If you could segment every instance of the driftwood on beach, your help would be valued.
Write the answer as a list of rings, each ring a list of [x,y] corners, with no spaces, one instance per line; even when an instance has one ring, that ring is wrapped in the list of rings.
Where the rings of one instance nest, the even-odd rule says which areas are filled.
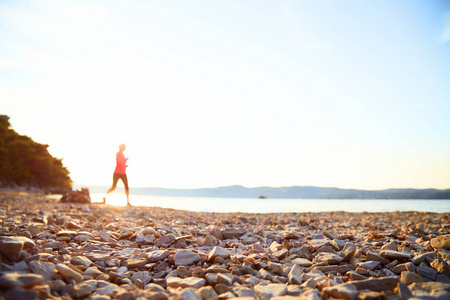
[[[107,205],[63,203],[36,195],[22,193],[0,192],[0,216],[2,224],[0,235],[1,270],[0,277],[0,298],[15,299],[225,299],[240,297],[244,299],[407,299],[414,297],[421,299],[450,299],[450,214],[417,212],[365,213],[332,212],[326,213],[283,213],[273,214],[189,212],[151,207],[116,207]]]

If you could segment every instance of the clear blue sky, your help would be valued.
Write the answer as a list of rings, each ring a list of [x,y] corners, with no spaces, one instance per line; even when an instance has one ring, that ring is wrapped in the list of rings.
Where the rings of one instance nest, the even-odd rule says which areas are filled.
[[[190,187],[210,187],[235,184],[247,186],[274,186],[307,185],[370,189],[398,187],[427,188],[450,188],[450,1],[128,1],[41,1],[0,1],[0,113],[9,115],[15,130],[51,147],[49,152],[63,160],[76,184],[110,184],[117,145],[127,143],[129,160],[128,174],[131,186]]]

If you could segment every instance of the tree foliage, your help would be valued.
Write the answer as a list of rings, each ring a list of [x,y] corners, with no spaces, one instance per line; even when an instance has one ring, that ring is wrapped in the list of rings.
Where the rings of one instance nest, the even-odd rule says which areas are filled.
[[[41,144],[34,142],[29,136],[20,135],[12,129],[9,121],[9,117],[5,115],[0,115],[0,186],[12,186],[16,185],[42,188],[48,191],[63,191],[71,189],[71,180],[67,168],[63,166],[62,160],[54,157],[50,155],[47,149],[48,145]]]

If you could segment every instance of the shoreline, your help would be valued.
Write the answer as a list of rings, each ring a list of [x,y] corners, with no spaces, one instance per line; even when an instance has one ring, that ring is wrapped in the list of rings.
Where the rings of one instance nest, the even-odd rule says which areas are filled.
[[[251,297],[245,299],[311,299],[315,300],[332,298],[359,299],[405,299],[406,295],[423,296],[440,299],[450,296],[450,213],[405,212],[342,212],[268,213],[235,213],[195,212],[155,207],[119,207],[110,205],[63,203],[40,194],[2,190],[0,194],[1,239],[0,246],[2,272],[0,276],[0,296],[26,297],[30,299],[67,297],[64,299],[134,299],[140,297],[151,299],[228,299],[234,297]]]
[[[337,211],[360,212],[412,211],[427,212],[450,212],[450,200],[408,200],[394,201],[390,200],[342,199],[283,199],[231,198],[193,197],[167,196],[141,195],[130,195],[130,201],[132,205],[150,207],[156,206],[161,207],[179,209],[190,211],[215,212],[270,213],[307,212]],[[122,206],[126,204],[124,193],[117,192],[109,195],[107,201],[111,204]],[[93,202],[102,202],[105,193],[90,193]]]
[[[429,188],[425,189],[403,188],[393,188],[378,190],[345,189],[332,187],[300,186],[273,187],[267,186],[250,188],[238,185],[207,188],[168,188],[146,187],[131,187],[129,193],[143,195],[170,196],[205,197],[244,198],[257,198],[262,197],[276,199],[377,199],[381,200],[385,199],[390,200],[413,199],[425,200],[450,200],[450,189],[441,189]],[[91,192],[102,192],[108,190],[110,186],[87,186]],[[83,186],[75,185],[76,187],[80,188]]]

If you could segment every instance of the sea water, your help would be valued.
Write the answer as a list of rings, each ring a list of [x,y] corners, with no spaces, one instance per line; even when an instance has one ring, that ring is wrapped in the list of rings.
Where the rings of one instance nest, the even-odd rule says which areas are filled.
[[[350,199],[283,199],[227,198],[193,197],[154,196],[150,195],[136,195],[130,194],[130,203],[134,206],[143,206],[169,208],[181,210],[204,212],[236,212],[259,213],[294,212],[320,212],[335,211],[358,212],[381,212],[404,211],[437,212],[450,212],[450,200],[394,200]],[[126,205],[126,196],[122,193],[115,192],[108,195],[106,202],[109,204],[122,206]],[[103,202],[104,193],[91,193],[92,202]]]

